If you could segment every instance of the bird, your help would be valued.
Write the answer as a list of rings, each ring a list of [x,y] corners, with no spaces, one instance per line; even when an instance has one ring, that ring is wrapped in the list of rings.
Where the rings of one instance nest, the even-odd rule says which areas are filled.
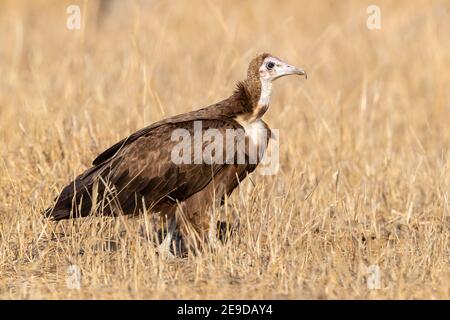
[[[43,211],[44,216],[57,221],[65,219],[86,217],[92,215],[138,215],[147,210],[158,215],[169,225],[172,231],[178,231],[183,237],[187,237],[189,232],[194,232],[200,244],[207,240],[210,229],[210,212],[213,207],[223,205],[225,200],[255,169],[261,161],[271,138],[271,129],[262,119],[269,107],[273,81],[282,77],[290,75],[307,76],[305,70],[292,65],[268,53],[262,53],[255,56],[249,63],[246,79],[237,83],[235,89],[229,97],[219,102],[197,110],[163,119],[131,134],[99,154],[93,161],[91,166],[63,188],[54,205]],[[204,152],[218,136],[226,136],[230,132],[237,132],[230,141],[215,144],[214,152]],[[216,135],[215,139],[196,140],[195,134],[207,134],[208,132]],[[205,157],[196,157],[196,148],[200,150]],[[179,137],[192,137],[190,144]],[[177,210],[182,212],[183,219],[177,219]],[[225,153],[225,158],[214,157],[220,153]],[[178,139],[174,139],[174,133],[179,133]]]

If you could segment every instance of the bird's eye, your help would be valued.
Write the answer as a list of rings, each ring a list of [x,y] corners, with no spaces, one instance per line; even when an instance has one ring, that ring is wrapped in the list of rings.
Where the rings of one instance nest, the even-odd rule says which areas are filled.
[[[272,68],[276,65],[272,62],[268,62],[266,65],[267,69],[269,70],[274,69]]]

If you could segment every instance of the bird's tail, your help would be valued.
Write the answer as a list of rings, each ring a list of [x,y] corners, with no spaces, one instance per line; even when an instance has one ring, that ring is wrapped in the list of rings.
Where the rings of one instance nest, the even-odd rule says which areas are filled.
[[[55,210],[55,208],[54,207],[50,207],[41,213],[47,218],[50,218],[57,221],[60,220],[64,219],[68,219],[72,217],[72,210],[68,209],[63,209]]]
[[[98,167],[93,167],[78,177],[64,188],[57,199],[55,205],[46,209],[42,213],[44,217],[53,219],[54,220],[59,220],[82,217],[89,215],[92,205],[91,195],[94,182],[94,172],[97,171]]]

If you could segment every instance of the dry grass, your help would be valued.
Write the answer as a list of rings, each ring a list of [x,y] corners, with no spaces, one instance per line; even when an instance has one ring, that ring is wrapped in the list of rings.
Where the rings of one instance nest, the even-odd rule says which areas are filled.
[[[94,1],[82,2],[83,30],[71,32],[65,28],[67,2],[55,1],[3,1],[0,10],[0,298],[401,298],[450,298],[449,244],[450,136],[450,12],[448,2],[377,1],[382,9],[382,30],[372,32],[366,28],[366,3],[359,1],[136,1],[118,2],[107,14],[99,15]],[[227,209],[240,214],[242,229],[228,244],[215,246],[201,254],[167,260],[156,254],[154,246],[137,232],[145,223],[144,218],[88,219],[56,224],[45,221],[40,214],[66,182],[87,167],[96,154],[126,135],[161,118],[207,105],[228,96],[237,80],[243,79],[249,59],[258,51],[268,51],[308,70],[308,82],[285,78],[276,83],[271,107],[265,118],[272,127],[280,129],[281,171],[273,177],[253,176],[254,186],[249,180],[233,196]],[[83,271],[80,291],[66,288],[67,267],[75,263]],[[365,284],[369,265],[380,266],[382,288],[370,291]]]

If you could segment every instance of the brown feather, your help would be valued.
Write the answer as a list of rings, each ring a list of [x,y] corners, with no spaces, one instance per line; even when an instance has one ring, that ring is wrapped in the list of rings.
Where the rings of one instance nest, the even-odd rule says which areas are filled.
[[[203,130],[215,128],[224,136],[227,129],[244,129],[235,119],[240,115],[252,113],[255,108],[261,92],[258,73],[259,67],[268,54],[263,54],[258,56],[250,63],[246,80],[238,83],[234,92],[229,98],[208,107],[162,120],[136,132],[115,144],[100,154],[93,162],[92,166],[64,188],[57,199],[55,206],[46,210],[44,214],[57,220],[85,216],[96,213],[107,215],[126,214],[137,214],[145,207],[155,212],[173,215],[179,202],[192,224],[200,233],[204,232],[209,219],[205,212],[216,203],[220,205],[225,197],[230,195],[243,179],[256,168],[257,164],[215,163],[211,165],[205,163],[197,164],[173,164],[171,157],[171,152],[178,141],[171,141],[171,135],[174,129],[186,129],[193,136],[194,121],[202,121]],[[267,125],[263,123],[269,132]]]

